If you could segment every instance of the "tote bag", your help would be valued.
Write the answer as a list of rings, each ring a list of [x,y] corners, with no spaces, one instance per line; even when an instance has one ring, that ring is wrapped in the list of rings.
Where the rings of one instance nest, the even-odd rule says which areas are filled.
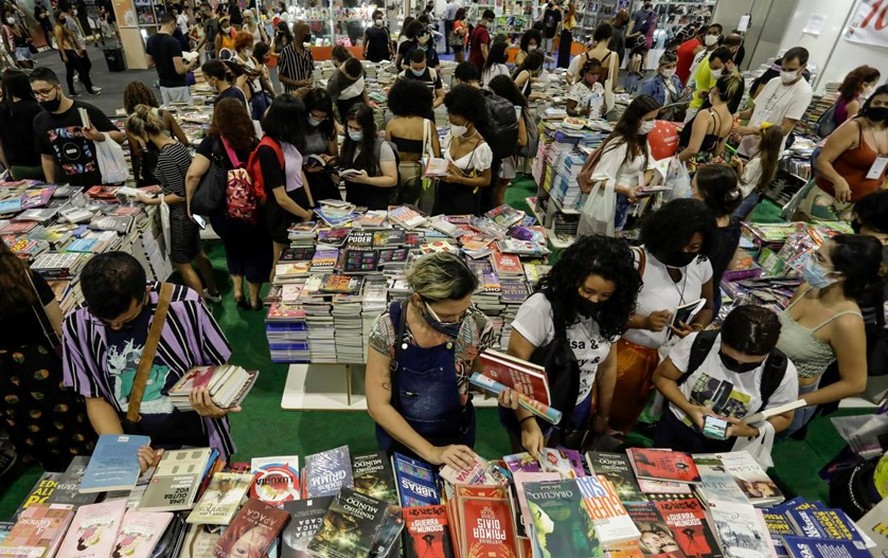
[[[616,204],[615,188],[611,180],[596,182],[585,203],[579,220],[577,232],[578,237],[595,234],[602,234],[610,237],[614,236]]]
[[[206,174],[202,177],[198,188],[194,193],[191,200],[190,209],[192,214],[208,216],[220,215],[225,208],[227,184],[227,172],[224,165],[218,139],[215,139],[212,155],[210,159],[210,166]]]

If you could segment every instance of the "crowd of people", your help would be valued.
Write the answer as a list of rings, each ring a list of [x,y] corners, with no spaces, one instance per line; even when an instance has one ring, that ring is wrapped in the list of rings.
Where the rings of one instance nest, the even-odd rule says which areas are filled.
[[[554,48],[554,38],[574,17],[551,2],[538,26],[525,32],[513,68],[506,61],[507,42],[490,34],[494,12],[447,7],[447,47],[467,59],[455,67],[453,84],[445,90],[428,14],[404,24],[402,39],[389,37],[381,11],[367,29],[363,55],[373,61],[393,59],[400,75],[387,92],[391,119],[379,127],[360,63],[346,48],[333,49],[336,71],[324,88],[315,83],[310,28],[302,22],[267,27],[233,1],[216,11],[200,5],[202,36],[194,37],[190,8],[163,15],[146,48],[159,76],[160,103],[151,86],[130,82],[125,94],[126,126],[120,131],[98,108],[73,98],[72,73],[93,93],[77,39],[60,16],[55,34],[68,74],[68,95],[53,70],[4,71],[0,120],[3,160],[14,178],[34,177],[86,187],[101,183],[95,143],[128,141],[137,184],[161,184],[162,202],[170,207],[170,257],[185,285],[170,292],[147,283],[137,260],[118,252],[93,256],[80,275],[85,305],[63,319],[46,283],[0,242],[0,324],[17,335],[2,338],[1,366],[24,371],[38,365],[48,375],[17,383],[0,373],[4,394],[30,389],[48,390],[44,399],[4,398],[3,416],[17,446],[50,469],[89,447],[96,435],[127,431],[128,386],[139,370],[140,353],[151,345],[153,387],[143,398],[140,431],[151,433],[154,448],[212,444],[227,458],[234,451],[226,411],[215,406],[203,389],[192,392],[193,413],[174,410],[164,392],[193,365],[226,362],[231,347],[206,306],[222,296],[203,248],[195,205],[209,173],[250,175],[258,205],[246,216],[219,205],[206,212],[224,247],[235,302],[245,310],[262,308],[261,288],[271,280],[293,224],[312,220],[321,200],[342,199],[372,210],[403,202],[426,207],[431,215],[478,214],[500,204],[538,130],[528,107]],[[537,454],[547,444],[583,447],[604,434],[623,436],[635,428],[654,391],[666,400],[651,435],[659,446],[698,452],[728,451],[736,440],[801,433],[817,408],[862,392],[866,385],[872,345],[884,327],[881,265],[888,252],[888,192],[882,191],[886,168],[872,170],[888,153],[888,90],[873,67],[854,68],[842,84],[830,134],[815,164],[817,176],[803,193],[799,212],[809,219],[846,219],[859,232],[826,240],[801,270],[804,282],[782,314],[755,306],[737,305],[719,324],[720,282],[740,242],[740,221],[753,211],[773,177],[788,136],[812,100],[805,48],[790,48],[776,63],[770,79],[757,81],[743,110],[744,82],[739,70],[742,36],[705,23],[661,56],[656,73],[644,79],[644,52],[629,45],[650,44],[656,25],[648,2],[633,16],[623,12],[595,29],[585,51],[567,62],[567,113],[595,118],[612,116],[620,88],[640,92],[615,120],[613,132],[586,162],[577,180],[584,193],[604,184],[616,193],[608,233],[581,235],[561,256],[516,314],[508,347],[510,355],[542,364],[561,386],[563,421],[553,427],[520,408],[514,391],[500,394],[500,420],[513,448]],[[469,379],[480,353],[494,344],[491,322],[471,301],[479,280],[460,256],[441,253],[418,258],[406,272],[411,294],[389,306],[371,328],[366,376],[368,406],[381,448],[414,454],[434,464],[468,465],[476,429]],[[675,158],[690,173],[690,191],[640,219],[640,245],[632,248],[618,235],[655,174],[649,136],[659,118],[684,124]],[[189,73],[198,71],[216,94],[210,127],[193,154],[175,116],[161,106],[190,99]],[[444,157],[448,170],[429,188],[423,182],[421,159]],[[515,123],[514,150],[504,152],[497,137],[504,107]],[[802,398],[803,407],[748,425],[749,416]],[[718,415],[729,423],[724,440],[703,436],[705,417]],[[687,323],[673,319],[677,308],[702,300],[701,308]],[[276,53],[282,92],[273,88],[266,62]],[[450,129],[439,142],[434,112],[442,106]],[[49,431],[51,444],[34,446],[33,435]],[[185,51],[204,48],[207,58],[186,60]],[[630,72],[620,74],[621,57],[630,50]],[[157,335],[148,327],[160,314],[166,321]]]

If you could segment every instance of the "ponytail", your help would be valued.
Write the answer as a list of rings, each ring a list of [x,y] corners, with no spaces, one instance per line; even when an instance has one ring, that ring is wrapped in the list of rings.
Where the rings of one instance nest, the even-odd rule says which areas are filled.
[[[139,104],[134,108],[133,112],[128,118],[126,122],[126,131],[136,136],[151,135],[156,135],[165,132],[166,128],[156,109],[144,104]]]

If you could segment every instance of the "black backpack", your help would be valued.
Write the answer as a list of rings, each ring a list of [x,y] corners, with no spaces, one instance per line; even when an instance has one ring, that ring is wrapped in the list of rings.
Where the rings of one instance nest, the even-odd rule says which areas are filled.
[[[504,159],[515,154],[518,149],[518,122],[515,109],[511,102],[488,91],[483,90],[488,111],[488,122],[484,129],[479,129],[480,133],[492,150],[495,159]]]
[[[817,120],[814,127],[814,132],[821,138],[825,138],[832,134],[837,127],[835,120],[835,116],[837,108],[837,103],[835,103],[825,110]]]
[[[761,406],[754,412],[760,412],[766,408],[770,398],[779,387],[786,373],[788,362],[787,357],[779,350],[775,348],[771,352],[766,361],[760,385]],[[687,371],[677,381],[677,385],[682,385],[702,364],[709,354],[719,333],[717,330],[708,330],[699,333],[694,340],[691,348]]]

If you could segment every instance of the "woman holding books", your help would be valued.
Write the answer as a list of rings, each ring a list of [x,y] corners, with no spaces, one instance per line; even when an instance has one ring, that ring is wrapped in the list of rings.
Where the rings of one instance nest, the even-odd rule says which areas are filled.
[[[370,210],[383,210],[387,209],[398,182],[396,157],[393,150],[388,142],[378,136],[373,109],[366,104],[360,103],[349,109],[347,120],[347,133],[340,155],[341,162],[350,172],[344,174],[347,201]]]
[[[536,420],[530,412],[522,408],[514,410],[500,409],[501,421],[509,432],[513,451],[525,450],[537,457],[544,446],[568,445],[579,449],[588,435],[602,435],[607,430],[616,375],[617,352],[616,344],[633,310],[641,284],[638,273],[632,264],[632,254],[624,241],[599,235],[581,237],[564,252],[558,262],[540,281],[537,291],[522,304],[512,324],[508,353],[521,359],[547,365],[545,358],[554,343],[568,343],[577,364],[564,371],[547,370],[553,382],[562,382],[564,374],[576,375],[572,384],[577,388],[562,405],[563,419],[555,428],[544,429],[545,423]]]
[[[610,425],[615,430],[626,432],[630,430],[643,410],[653,388],[652,375],[660,361],[659,350],[674,338],[682,338],[695,331],[702,331],[712,318],[713,277],[712,266],[708,258],[715,240],[715,217],[702,201],[690,199],[677,199],[666,204],[658,211],[650,215],[642,225],[641,236],[643,247],[632,249],[634,262],[643,283],[634,311],[627,321],[627,330],[617,345],[617,379],[614,391]],[[678,309],[698,306],[702,302],[702,306],[694,317],[683,320],[675,315]]]
[[[478,286],[478,279],[461,258],[453,253],[439,252],[419,258],[407,271],[406,278],[412,292],[407,299],[393,302],[375,321],[371,329],[366,374],[366,389],[369,414],[376,423],[377,439],[381,449],[390,454],[395,451],[420,458],[434,465],[449,465],[461,470],[471,466],[471,449],[475,440],[475,417],[469,389],[469,379],[473,371],[481,368],[477,361],[478,354],[493,345],[494,337],[491,321],[472,304],[472,296]],[[514,394],[507,391],[500,398],[500,404],[514,408],[518,404]]]
[[[795,401],[798,394],[798,378],[795,366],[776,348],[782,326],[777,315],[766,307],[743,305],[732,310],[725,319],[720,332],[692,333],[677,343],[656,370],[653,379],[655,386],[668,402],[654,435],[654,446],[692,453],[730,452],[737,438],[757,438],[766,426],[760,422],[749,424],[745,420],[754,414],[776,408]],[[768,418],[769,427],[778,432],[786,430],[792,421],[793,410]],[[704,423],[709,415],[728,422],[725,432],[712,430],[710,425]]]
[[[325,200],[341,200],[339,189],[332,179],[333,167],[337,164],[339,149],[336,128],[333,117],[333,100],[324,88],[311,88],[302,95],[307,115],[306,120],[308,127],[305,132],[305,146],[303,151],[303,166],[315,203]]]

